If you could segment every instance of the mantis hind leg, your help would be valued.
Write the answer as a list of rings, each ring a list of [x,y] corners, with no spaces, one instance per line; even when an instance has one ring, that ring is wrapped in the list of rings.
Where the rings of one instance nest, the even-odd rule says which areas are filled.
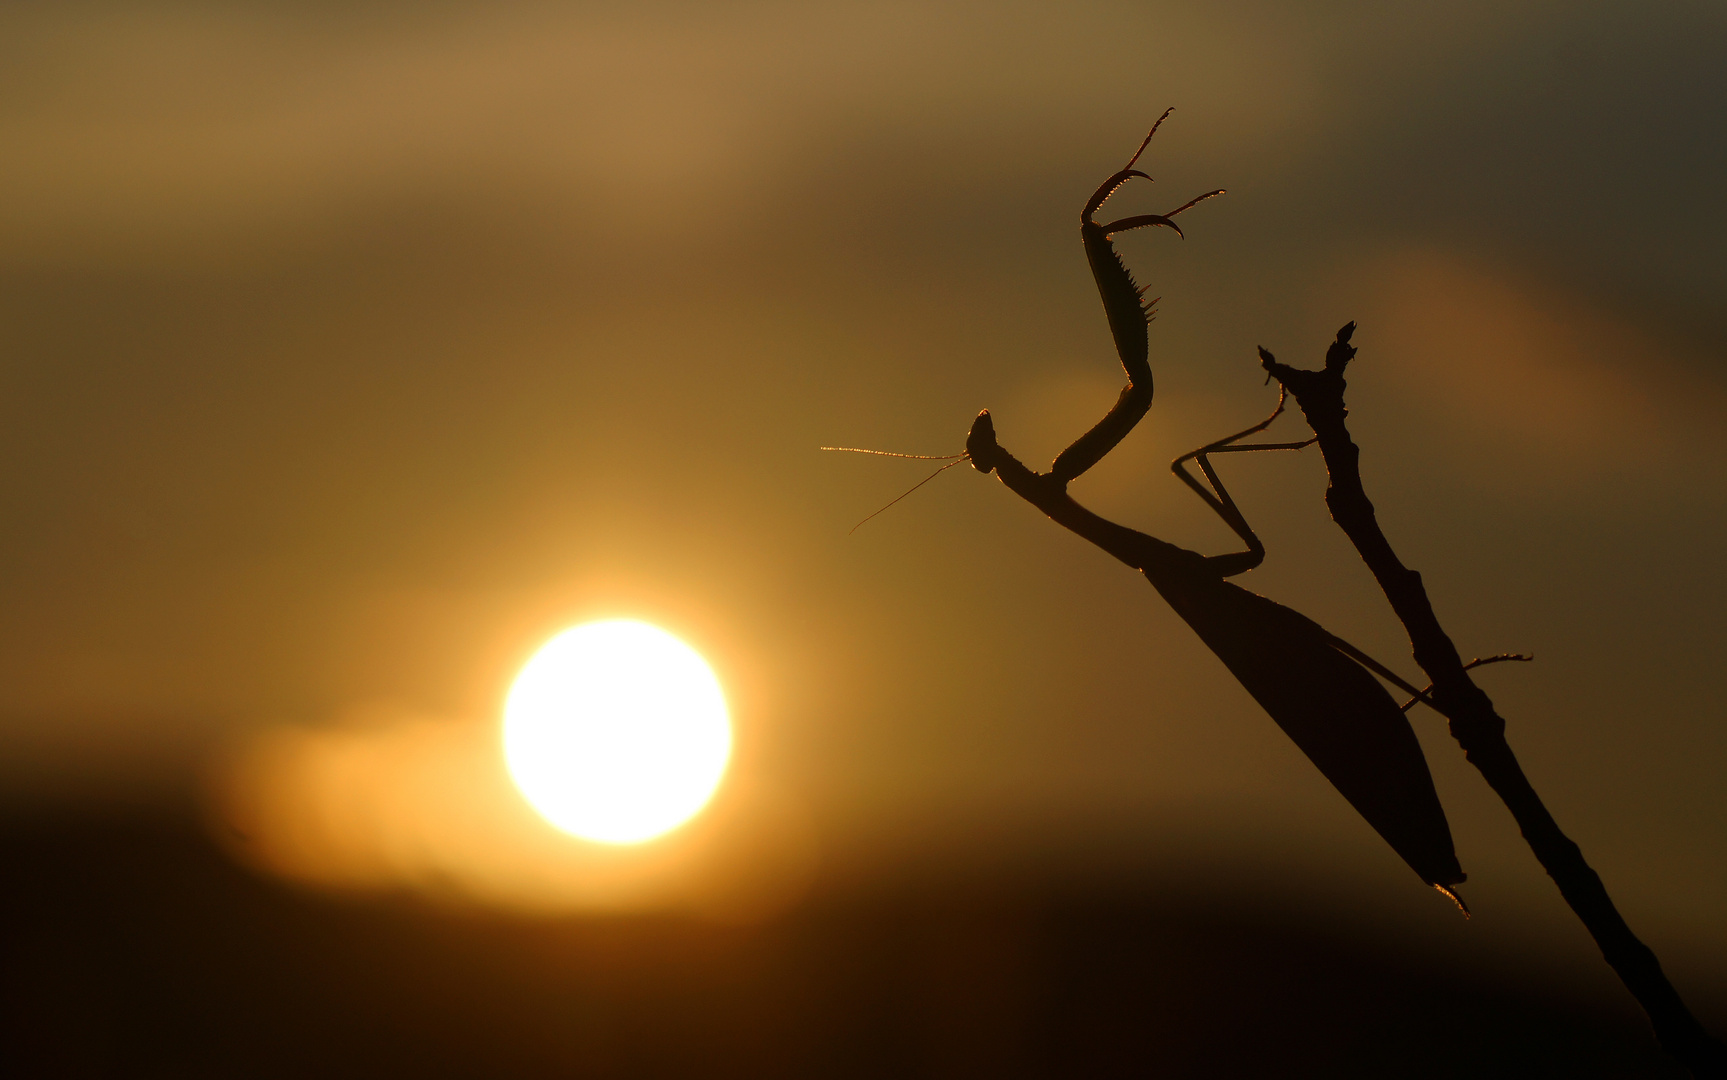
[[[1253,569],[1263,561],[1266,552],[1263,545],[1217,475],[1209,460],[1211,455],[1223,453],[1300,449],[1315,442],[1314,438],[1295,442],[1241,444],[1239,440],[1258,433],[1270,426],[1284,411],[1287,393],[1281,391],[1277,406],[1264,421],[1183,455],[1171,463],[1172,471],[1228,524],[1247,546],[1245,551],[1210,557],[1208,561],[1222,576],[1227,577]],[[1204,485],[1185,468],[1185,462],[1196,461],[1205,479]]]

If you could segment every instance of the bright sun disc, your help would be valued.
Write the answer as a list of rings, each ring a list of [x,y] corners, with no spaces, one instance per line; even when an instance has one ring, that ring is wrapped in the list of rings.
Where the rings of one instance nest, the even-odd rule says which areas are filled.
[[[535,809],[557,828],[587,840],[628,845],[653,838],[689,820],[707,803],[720,782],[730,756],[732,735],[727,709],[718,681],[701,656],[669,633],[641,621],[617,620],[585,624],[561,633],[540,649],[519,674],[505,702],[503,730],[505,761],[515,783]]]

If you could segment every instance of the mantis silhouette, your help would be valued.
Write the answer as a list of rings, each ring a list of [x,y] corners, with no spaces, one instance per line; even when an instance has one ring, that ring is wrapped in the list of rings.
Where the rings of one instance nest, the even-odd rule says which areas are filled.
[[[1247,549],[1208,557],[1102,518],[1076,503],[1066,486],[1106,456],[1144,417],[1152,401],[1148,325],[1153,311],[1112,244],[1114,235],[1145,227],[1167,227],[1182,235],[1172,218],[1222,191],[1207,192],[1165,215],[1138,215],[1101,224],[1095,219],[1104,202],[1130,178],[1151,178],[1134,167],[1169,111],[1164,112],[1128,163],[1099,186],[1081,211],[1081,238],[1128,382],[1107,415],[1057,456],[1047,473],[1034,473],[998,443],[989,411],[980,412],[967,436],[966,453],[975,469],[997,475],[1006,486],[1060,524],[1142,573],[1333,785],[1424,881],[1463,905],[1451,887],[1465,880],[1424,756],[1405,715],[1376,674],[1423,700],[1425,695],[1358,650],[1299,613],[1226,580],[1261,564],[1266,551],[1208,460],[1212,454],[1299,448],[1303,443],[1244,444],[1239,441],[1264,430],[1283,411],[1283,398],[1267,420],[1177,459],[1171,468],[1231,527]],[[1208,483],[1202,484],[1184,468],[1193,459]]]
[[[1530,784],[1504,737],[1505,722],[1465,673],[1479,665],[1530,657],[1508,653],[1464,663],[1433,613],[1419,575],[1404,566],[1380,529],[1360,479],[1357,449],[1345,425],[1344,370],[1354,355],[1352,322],[1339,331],[1319,372],[1290,368],[1261,348],[1262,366],[1282,387],[1277,407],[1265,421],[1184,455],[1171,464],[1176,474],[1218,514],[1247,546],[1243,551],[1208,557],[1102,518],[1072,500],[1066,487],[1110,452],[1142,419],[1153,400],[1147,331],[1151,308],[1112,245],[1112,236],[1141,227],[1165,226],[1182,235],[1172,218],[1222,191],[1207,192],[1165,215],[1139,215],[1101,224],[1095,217],[1105,201],[1130,178],[1150,178],[1134,167],[1169,111],[1164,112],[1126,166],[1105,179],[1081,210],[1081,236],[1128,383],[1107,415],[1057,456],[1047,473],[1034,473],[998,443],[989,411],[977,415],[962,453],[935,458],[949,462],[918,485],[967,459],[1065,527],[1141,572],[1318,768],[1423,880],[1464,906],[1451,887],[1465,879],[1422,752],[1402,712],[1421,701],[1448,718],[1455,739],[1512,813],[1534,853],[1647,1014],[1664,1049],[1699,1077],[1727,1077],[1727,1049],[1699,1024],[1666,977],[1654,953],[1632,933],[1576,844],[1564,835]],[[1317,441],[1331,477],[1325,499],[1334,519],[1353,542],[1408,632],[1415,659],[1434,681],[1426,691],[1415,688],[1359,650],[1292,609],[1238,587],[1226,580],[1261,564],[1266,551],[1210,464],[1212,454],[1301,448]],[[1292,392],[1316,436],[1303,442],[1242,443],[1275,422]],[[1399,707],[1375,675],[1413,695]],[[1184,467],[1196,461],[1203,484]]]

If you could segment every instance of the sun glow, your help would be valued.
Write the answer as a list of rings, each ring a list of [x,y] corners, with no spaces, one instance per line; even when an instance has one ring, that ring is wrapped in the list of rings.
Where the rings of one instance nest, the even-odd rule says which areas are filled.
[[[731,753],[731,727],[722,691],[709,665],[692,649],[662,629],[630,619],[586,624],[561,633],[539,650],[518,675],[504,706],[503,740],[506,764],[515,783],[532,806],[558,829],[582,838],[610,844],[633,844],[661,835],[690,819],[707,804],[724,774]]]

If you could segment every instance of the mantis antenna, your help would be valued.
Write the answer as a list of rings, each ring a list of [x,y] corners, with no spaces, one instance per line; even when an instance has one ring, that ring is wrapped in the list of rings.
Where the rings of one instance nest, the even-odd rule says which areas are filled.
[[[953,455],[927,455],[909,454],[861,448],[822,446],[819,451],[848,452],[916,460],[938,460],[947,462],[911,488],[861,520],[848,531],[848,535],[854,534],[864,524],[904,499],[945,471],[968,460],[970,456],[966,451]]]

